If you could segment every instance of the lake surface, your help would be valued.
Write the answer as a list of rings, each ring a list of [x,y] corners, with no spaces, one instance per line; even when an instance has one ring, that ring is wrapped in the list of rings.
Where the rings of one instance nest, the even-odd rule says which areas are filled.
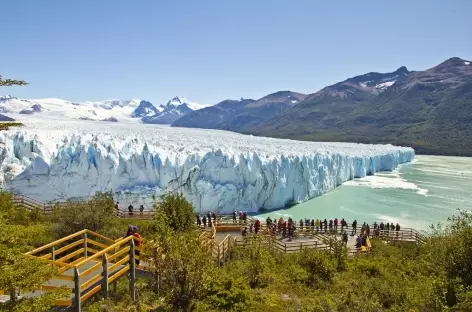
[[[297,221],[303,218],[317,219],[344,218],[350,223],[355,219],[360,223],[366,222],[371,224],[375,221],[400,223],[403,227],[411,227],[419,229],[427,229],[432,223],[446,222],[447,218],[457,213],[457,209],[472,211],[472,157],[423,156],[419,155],[411,164],[402,165],[394,172],[378,173],[374,176],[349,181],[328,193],[291,208],[264,213],[257,215],[265,219],[268,215],[272,218],[291,217]]]

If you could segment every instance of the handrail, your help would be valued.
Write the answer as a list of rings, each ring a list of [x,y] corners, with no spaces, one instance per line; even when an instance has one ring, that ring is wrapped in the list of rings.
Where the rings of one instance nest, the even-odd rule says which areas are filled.
[[[74,233],[70,235],[60,239],[52,242],[48,244],[41,247],[35,249],[31,251],[26,253],[26,255],[31,255],[35,253],[39,252],[52,247],[56,245],[71,239],[75,237],[79,236],[87,232],[87,230],[85,229],[78,232]]]
[[[140,240],[134,236],[131,235],[113,244],[93,255],[76,264],[75,263],[75,267],[79,267],[85,263],[89,261],[93,260],[99,257],[116,248],[121,246],[125,243],[129,242],[129,241],[134,239],[136,240]]]
[[[87,228],[86,232],[91,234],[102,239],[111,243],[115,243],[115,241],[114,240],[107,237],[103,235],[98,233],[91,230],[88,230]]]

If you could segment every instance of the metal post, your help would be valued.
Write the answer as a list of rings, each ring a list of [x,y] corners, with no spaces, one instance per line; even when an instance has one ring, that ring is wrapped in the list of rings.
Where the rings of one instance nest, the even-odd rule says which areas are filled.
[[[10,292],[10,301],[12,302],[16,302],[17,298],[17,291],[14,287]]]
[[[130,265],[129,284],[129,288],[131,300],[134,302],[136,300],[135,289],[135,278],[136,280],[135,271],[135,246],[134,239],[130,239],[130,247],[129,256],[130,260],[129,265]]]
[[[73,300],[76,312],[81,312],[81,297],[80,282],[80,278],[78,268],[74,268],[74,298]]]
[[[51,251],[52,256],[51,258],[54,263],[55,259],[55,248],[53,245],[52,249],[52,253]],[[55,265],[53,262],[52,265],[53,269],[55,266]]]
[[[87,247],[87,233],[84,233],[84,241],[83,245],[85,258],[89,257],[88,256]]]
[[[109,292],[108,275],[108,259],[106,254],[104,254],[102,260],[102,277],[103,275],[102,284],[102,288],[103,296],[106,300],[108,297]]]

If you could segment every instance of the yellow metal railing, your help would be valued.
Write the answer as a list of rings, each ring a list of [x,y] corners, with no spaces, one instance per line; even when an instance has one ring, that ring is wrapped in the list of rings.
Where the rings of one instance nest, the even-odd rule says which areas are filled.
[[[65,286],[74,293],[73,299],[63,299],[55,301],[57,306],[75,306],[77,311],[80,311],[81,303],[101,290],[106,298],[108,294],[108,285],[123,276],[126,272],[131,271],[130,293],[134,299],[135,293],[134,289],[135,267],[135,261],[140,257],[134,253],[142,248],[134,246],[136,242],[142,241],[134,236],[130,236],[114,240],[93,231],[86,229],[55,241],[26,253],[26,255],[42,260],[54,266],[57,270],[51,281],[55,280],[57,285],[45,285],[40,288],[44,290],[50,290]]]

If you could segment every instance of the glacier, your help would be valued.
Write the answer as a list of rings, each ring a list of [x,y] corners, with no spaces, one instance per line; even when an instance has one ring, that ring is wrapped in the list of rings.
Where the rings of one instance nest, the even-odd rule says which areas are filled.
[[[196,212],[202,213],[208,211],[231,212],[235,210],[255,212],[261,209],[270,210],[281,208],[319,196],[352,179],[368,176],[380,171],[391,171],[401,164],[411,162],[415,156],[413,148],[388,145],[374,145],[346,143],[311,142],[259,137],[216,130],[193,129],[141,124],[116,124],[81,121],[53,121],[32,118],[26,122],[27,126],[0,132],[0,183],[4,189],[43,201],[60,200],[91,197],[97,191],[112,191],[116,200],[125,207],[131,203],[136,207],[143,203],[147,209],[152,206],[152,194],[157,196],[170,192],[181,192],[192,204]]]

